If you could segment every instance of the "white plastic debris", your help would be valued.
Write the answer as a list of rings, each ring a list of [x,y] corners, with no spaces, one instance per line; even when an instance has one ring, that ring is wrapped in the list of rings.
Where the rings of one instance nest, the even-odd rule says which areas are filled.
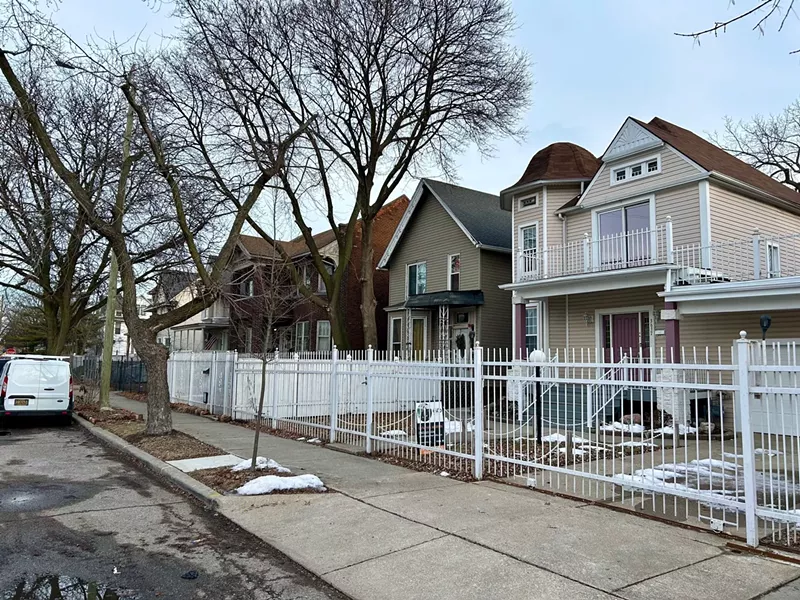
[[[269,494],[276,491],[299,490],[327,491],[321,479],[312,474],[304,474],[290,477],[281,477],[273,475],[269,475],[257,478],[247,482],[236,490],[236,493],[240,495],[258,495]]]
[[[440,474],[440,476],[444,477],[448,477],[450,476],[449,472],[443,471]]]
[[[281,473],[291,473],[290,469],[284,467],[272,459],[269,459],[264,457],[258,456],[256,460],[256,469],[260,470],[265,469],[271,469]],[[252,464],[252,459],[247,459],[236,465],[230,469],[234,472],[243,471],[251,468]]]

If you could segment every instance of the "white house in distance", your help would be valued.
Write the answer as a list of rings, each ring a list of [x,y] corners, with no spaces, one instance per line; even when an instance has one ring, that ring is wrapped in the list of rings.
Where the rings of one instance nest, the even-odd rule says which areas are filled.
[[[120,306],[121,298],[117,302],[114,317],[114,330],[112,354],[116,356],[134,356],[136,352],[131,343],[128,333],[128,329],[123,317],[123,313]],[[139,316],[146,319],[149,316],[147,310],[149,302],[147,298],[140,295],[137,299],[137,308]]]

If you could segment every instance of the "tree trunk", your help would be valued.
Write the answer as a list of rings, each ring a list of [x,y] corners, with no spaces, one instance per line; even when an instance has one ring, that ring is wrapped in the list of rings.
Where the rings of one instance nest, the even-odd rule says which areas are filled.
[[[104,329],[104,338],[101,367],[99,400],[101,410],[110,410],[110,390],[112,367],[112,359],[114,339],[114,322],[116,303],[116,296],[115,292],[117,285],[118,268],[115,255],[112,251],[109,278],[109,288],[110,292],[106,302],[106,311]]]
[[[257,466],[258,448],[261,426],[262,413],[265,399],[266,381],[267,363],[268,357],[266,349],[262,349],[262,356],[261,381],[258,406],[256,412],[254,425],[255,429],[252,455],[251,470],[255,471]],[[268,339],[269,342],[269,334]]]
[[[339,298],[335,297],[329,300],[328,315],[331,327],[332,338],[337,347],[342,350],[350,349],[350,345],[346,327],[346,321]]]
[[[363,218],[361,228],[361,263],[360,267],[361,289],[361,310],[363,326],[364,346],[377,349],[378,343],[376,316],[376,308],[377,304],[374,291],[374,263],[373,234],[374,220]]]
[[[167,349],[156,341],[156,336],[154,332],[147,331],[146,335],[134,341],[134,346],[146,369],[148,385],[147,402],[147,418],[146,435],[165,435],[171,433],[172,429],[171,409],[167,376],[167,362],[169,354]]]

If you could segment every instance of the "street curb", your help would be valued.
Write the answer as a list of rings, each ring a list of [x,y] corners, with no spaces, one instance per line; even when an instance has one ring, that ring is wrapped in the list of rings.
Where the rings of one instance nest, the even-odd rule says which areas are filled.
[[[118,436],[91,423],[79,415],[73,414],[74,421],[103,442],[117,450],[128,455],[143,464],[145,468],[155,474],[163,477],[201,502],[205,507],[216,511],[220,509],[222,495],[209,487],[169,464],[156,458],[124,440]]]

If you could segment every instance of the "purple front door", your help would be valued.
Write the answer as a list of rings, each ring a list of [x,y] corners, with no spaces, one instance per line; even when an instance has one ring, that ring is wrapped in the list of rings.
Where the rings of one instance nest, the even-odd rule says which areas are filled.
[[[626,314],[603,315],[603,341],[606,361],[616,363],[627,357],[627,363],[634,364],[641,362],[649,362],[650,355],[649,322],[649,313],[624,313]],[[649,373],[636,373],[637,369],[630,373],[631,378],[642,380],[648,379]]]

